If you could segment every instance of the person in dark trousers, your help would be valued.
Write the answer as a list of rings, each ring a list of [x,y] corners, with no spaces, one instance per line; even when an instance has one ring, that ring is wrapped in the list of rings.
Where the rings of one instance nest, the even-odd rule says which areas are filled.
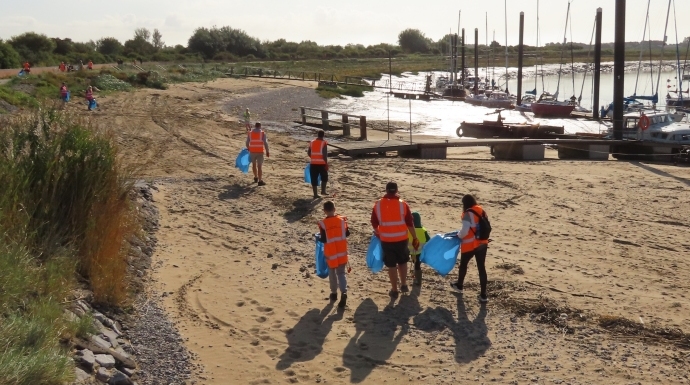
[[[421,260],[420,259],[423,246],[430,240],[430,236],[426,228],[422,226],[420,213],[414,211],[412,214],[416,236],[419,241],[419,247],[416,251],[413,246],[413,239],[412,234],[409,234],[408,239],[411,259],[414,265],[413,284],[416,286],[421,286],[422,280]]]
[[[476,259],[481,289],[479,301],[484,303],[488,301],[487,292],[487,274],[485,266],[488,244],[488,240],[477,240],[476,235],[480,216],[486,215],[482,207],[478,205],[475,198],[471,195],[465,195],[462,199],[463,207],[462,224],[462,228],[457,234],[461,241],[461,254],[458,279],[457,282],[451,283],[451,289],[459,293],[463,293],[463,286],[469,262],[473,257]]]
[[[407,283],[407,264],[410,260],[410,254],[408,244],[408,234],[412,235],[412,245],[414,250],[419,250],[420,244],[415,231],[412,213],[407,203],[400,199],[397,183],[391,181],[386,184],[386,195],[377,201],[372,211],[371,222],[375,235],[380,239],[383,256],[383,261],[388,270],[391,287],[389,294],[392,299],[398,298],[398,277],[400,281],[400,292],[405,293],[410,292]]]
[[[307,152],[310,158],[310,173],[313,195],[315,199],[319,198],[318,191],[319,176],[321,183],[321,194],[326,196],[326,187],[328,180],[328,172],[329,168],[328,164],[327,147],[328,143],[324,140],[325,132],[322,130],[318,130],[317,138],[311,141]]]

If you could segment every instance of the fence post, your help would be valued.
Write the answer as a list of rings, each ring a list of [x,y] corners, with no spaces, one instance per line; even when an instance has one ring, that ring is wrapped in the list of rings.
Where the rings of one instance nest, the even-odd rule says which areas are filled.
[[[245,77],[249,76],[248,75],[248,69],[249,68],[245,67]]]
[[[288,79],[291,79],[291,71],[288,71]]]
[[[349,121],[348,115],[344,114],[342,115],[343,129],[343,135],[345,136],[349,136],[351,135]]]
[[[303,125],[306,125],[306,112],[305,107],[300,107],[301,116],[301,120]]]
[[[302,80],[305,81],[305,72],[303,72],[302,75]]]
[[[321,110],[322,120],[322,129],[324,130],[328,130],[329,128],[329,124],[328,120],[329,118],[328,113],[329,112]]]
[[[364,116],[360,116],[360,139],[363,140],[367,140],[367,130],[366,117]]]

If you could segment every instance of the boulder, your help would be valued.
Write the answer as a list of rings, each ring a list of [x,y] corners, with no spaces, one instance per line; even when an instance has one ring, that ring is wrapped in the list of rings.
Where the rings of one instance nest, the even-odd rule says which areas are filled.
[[[104,383],[106,383],[110,380],[111,376],[109,371],[107,369],[103,368],[99,368],[96,374],[96,379]]]
[[[109,369],[114,367],[116,363],[115,358],[112,356],[108,354],[98,354],[94,356],[96,361],[101,367]]]
[[[131,380],[128,376],[121,372],[116,370],[108,382],[109,385],[131,385],[133,384]]]
[[[83,349],[77,353],[77,355],[75,358],[78,364],[88,371],[89,373],[93,372],[95,362],[95,357],[92,351],[87,349]]]

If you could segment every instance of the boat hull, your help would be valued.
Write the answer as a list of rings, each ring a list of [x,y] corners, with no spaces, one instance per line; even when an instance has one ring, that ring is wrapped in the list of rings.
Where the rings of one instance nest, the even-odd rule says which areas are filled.
[[[539,103],[533,103],[531,106],[531,110],[534,114],[538,116],[559,117],[569,117],[573,111],[575,107],[574,105],[563,104]]]
[[[564,134],[564,127],[540,125],[523,125],[519,124],[509,125],[505,125],[486,123],[473,123],[463,122],[457,130],[456,134],[460,137],[471,137],[480,139],[493,138],[522,138],[547,139],[556,137]]]
[[[690,98],[686,99],[667,99],[666,103],[667,107],[690,107]]]

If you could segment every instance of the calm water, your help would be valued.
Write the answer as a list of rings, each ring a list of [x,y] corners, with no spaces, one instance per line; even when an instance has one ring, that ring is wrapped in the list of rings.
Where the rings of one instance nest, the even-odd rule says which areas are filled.
[[[494,109],[469,105],[463,102],[443,101],[411,101],[387,96],[383,89],[365,93],[363,98],[350,98],[333,100],[329,104],[328,109],[366,116],[368,120],[387,120],[390,112],[390,121],[406,122],[397,124],[397,128],[408,129],[410,118],[415,125],[415,132],[446,137],[455,137],[457,128],[462,121],[479,122],[485,119],[496,119],[496,115],[492,113]],[[522,113],[514,111],[504,111],[502,115],[507,123],[539,122],[546,124],[564,126],[567,133],[584,132],[594,133],[605,132],[611,125],[607,122],[602,123],[578,119],[544,119],[536,118],[530,113]],[[571,75],[562,75],[559,94],[561,99],[580,95],[584,74],[575,74],[575,93],[573,93],[573,83]],[[613,74],[606,73],[601,76],[600,105],[607,105],[612,102],[613,86]],[[423,88],[425,73],[417,75],[404,74],[400,77],[393,76],[393,86],[403,81],[407,85],[415,84]],[[590,72],[584,83],[581,105],[591,109],[592,89],[592,77]],[[650,73],[641,73],[637,90],[638,95],[652,95]],[[675,74],[670,72],[661,74],[660,100],[662,105],[666,94],[666,80],[671,78],[675,89]],[[625,77],[625,95],[633,94],[635,87],[636,73],[628,73]],[[558,81],[558,76],[544,76],[543,88],[550,92],[555,92]],[[525,91],[535,89],[534,77],[523,79],[523,87]],[[511,93],[517,93],[517,80],[511,80],[508,85]],[[537,85],[538,94],[542,89],[542,80],[540,76]],[[496,68],[496,73],[504,74],[505,70]],[[526,73],[533,73],[533,69],[525,69]],[[514,68],[508,71],[516,72]],[[389,101],[390,109],[386,106]],[[480,76],[484,76],[481,69]],[[656,75],[653,82],[656,84]]]

